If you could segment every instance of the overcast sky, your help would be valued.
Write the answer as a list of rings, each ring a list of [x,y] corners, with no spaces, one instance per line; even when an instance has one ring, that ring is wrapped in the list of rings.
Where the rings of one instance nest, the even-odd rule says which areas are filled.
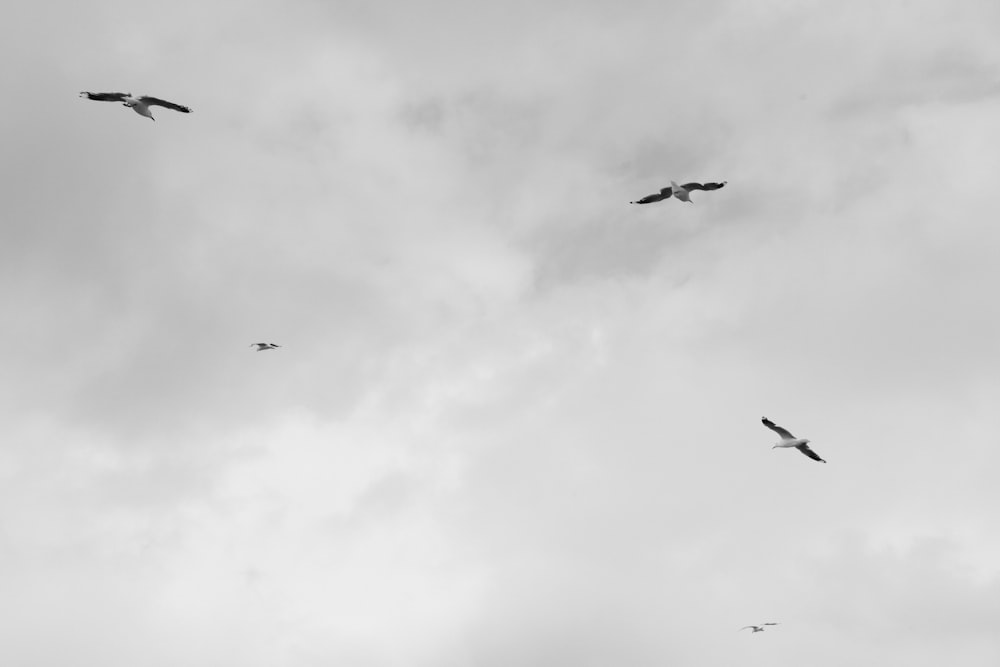
[[[190,667],[695,667],[990,666],[1000,665],[1000,362],[1000,5],[995,0],[843,2],[822,1],[222,1],[8,2],[0,35],[1,81],[0,368],[0,663],[13,666]],[[146,93],[192,107],[190,116],[154,107],[155,123],[119,105],[78,99],[81,90]],[[674,181],[729,181],[724,189],[642,207],[627,204]],[[827,465],[773,445],[763,414],[810,440]],[[782,624],[754,636],[738,628],[766,620]],[[276,342],[283,348],[256,354],[253,342]]]

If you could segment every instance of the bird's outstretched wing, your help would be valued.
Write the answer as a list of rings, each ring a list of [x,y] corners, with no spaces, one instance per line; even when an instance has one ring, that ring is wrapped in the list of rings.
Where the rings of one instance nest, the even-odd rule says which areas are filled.
[[[780,624],[776,622],[767,622],[769,623],[764,623],[761,625],[768,626],[775,626]]]
[[[757,626],[749,625],[750,626],[745,626],[740,629],[741,632],[744,629],[756,629]]]
[[[795,438],[789,431],[777,425],[766,417],[762,417],[762,421],[763,425],[777,433],[783,440],[794,440]]]
[[[671,186],[667,186],[662,188],[661,187],[660,194],[664,196],[664,198],[669,198],[672,194],[673,191]]]
[[[727,182],[724,182],[718,183],[717,182],[703,183],[705,184],[694,182],[683,184],[682,187],[687,190],[697,190],[710,191],[719,189],[725,186]]]
[[[817,461],[825,463],[827,462],[823,459],[816,453],[806,444],[801,444],[796,447],[798,450],[810,458]]]
[[[671,188],[666,188],[658,194],[652,194],[642,197],[641,199],[629,202],[633,204],[646,204],[661,201],[670,197],[671,195]]]
[[[184,113],[191,113],[191,109],[186,106],[180,105],[161,99],[149,96],[143,96],[138,99],[148,106],[160,106]]]
[[[86,91],[80,93],[80,97],[85,97],[91,100],[100,101],[125,101],[123,100],[130,95],[127,93],[116,92],[104,93],[93,93]]]

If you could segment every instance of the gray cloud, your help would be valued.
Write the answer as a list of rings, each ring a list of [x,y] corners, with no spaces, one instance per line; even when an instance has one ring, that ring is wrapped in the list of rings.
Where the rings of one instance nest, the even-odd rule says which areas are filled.
[[[0,299],[4,305],[0,549],[4,555],[3,658],[9,664],[206,665],[654,664],[993,665],[997,661],[994,491],[997,310],[992,152],[997,137],[995,6],[971,0],[953,8],[918,1],[861,8],[827,3],[517,3],[491,7],[458,3],[120,3],[12,8],[3,45],[5,91]],[[192,115],[162,111],[154,124],[119,106],[76,99],[77,91],[120,88],[189,103]],[[729,180],[726,190],[643,208],[626,203],[675,179]],[[811,439],[828,465],[771,447],[762,414]],[[783,625],[751,638],[740,626],[774,619]],[[284,345],[271,353],[251,352],[258,340]]]

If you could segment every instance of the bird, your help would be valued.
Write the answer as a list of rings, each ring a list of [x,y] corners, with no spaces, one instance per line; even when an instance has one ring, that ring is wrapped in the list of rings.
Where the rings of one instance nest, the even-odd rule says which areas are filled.
[[[251,348],[256,347],[256,352],[274,349],[281,347],[281,346],[276,344],[270,343],[255,343],[250,345]]]
[[[680,185],[671,180],[671,186],[662,188],[659,193],[650,194],[638,200],[630,202],[632,204],[645,204],[657,202],[667,199],[674,196],[683,201],[690,203],[689,192],[693,190],[699,190],[710,191],[719,189],[725,186],[728,181],[703,183],[692,182]]]
[[[91,100],[100,101],[122,102],[124,106],[132,108],[136,113],[155,121],[150,111],[149,106],[161,106],[184,113],[192,113],[189,107],[177,104],[158,98],[150,96],[134,96],[130,93],[115,92],[111,93],[93,93],[85,91],[80,93],[80,97],[85,97]]]
[[[762,417],[762,421],[763,425],[777,433],[781,437],[781,441],[771,448],[796,448],[811,459],[821,462],[826,463],[821,457],[808,446],[809,440],[795,437],[787,430],[782,427],[778,426],[766,417]]]
[[[752,629],[752,634],[755,633],[764,631],[765,627],[763,626],[775,626],[780,623],[769,622],[767,623],[763,623],[759,625],[751,625],[745,626],[739,630],[741,631],[744,629]]]

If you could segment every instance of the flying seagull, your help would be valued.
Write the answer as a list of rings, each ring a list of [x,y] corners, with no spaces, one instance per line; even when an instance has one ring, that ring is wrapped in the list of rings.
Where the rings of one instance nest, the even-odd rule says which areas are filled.
[[[255,343],[250,345],[251,348],[256,347],[256,352],[274,349],[281,347],[281,346],[276,344],[270,343]]]
[[[191,108],[150,96],[142,96],[134,97],[129,93],[93,93],[85,91],[80,93],[80,97],[85,97],[91,100],[100,101],[122,102],[124,106],[132,108],[137,113],[155,121],[150,111],[149,106],[161,106],[184,113],[191,113]]]
[[[764,631],[765,627],[763,626],[775,626],[780,623],[769,622],[767,623],[763,623],[760,625],[753,625],[745,626],[739,630],[741,631],[744,629],[752,629],[752,634],[755,633]]]
[[[807,439],[796,438],[787,430],[777,425],[765,417],[761,417],[763,425],[777,433],[781,437],[781,441],[771,448],[796,448],[811,459],[825,463],[827,462],[817,454],[808,446],[809,440]]]
[[[692,182],[680,185],[671,180],[671,186],[662,188],[659,193],[651,194],[629,203],[636,204],[645,204],[657,202],[667,199],[674,196],[683,201],[691,203],[689,196],[689,191],[696,190],[710,191],[719,189],[725,186],[727,181],[719,183],[702,183]]]

